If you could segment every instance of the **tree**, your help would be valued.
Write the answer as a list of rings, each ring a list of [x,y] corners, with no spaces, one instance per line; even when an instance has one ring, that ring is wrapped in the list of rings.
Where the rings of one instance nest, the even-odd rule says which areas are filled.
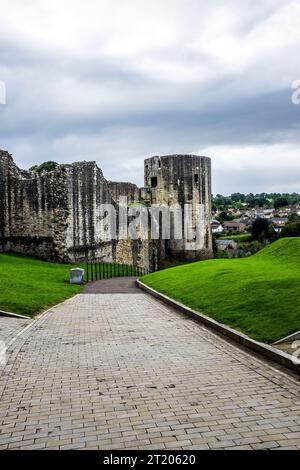
[[[234,220],[234,216],[230,214],[227,214],[227,212],[223,211],[218,215],[217,219],[222,222],[226,221],[230,221]]]
[[[286,223],[282,229],[281,233],[281,237],[299,237],[300,235],[300,221],[296,222],[288,222],[287,225]]]
[[[300,222],[300,215],[299,215],[295,213],[293,214],[291,214],[288,219],[289,222]]]
[[[217,242],[216,244],[216,240],[217,236],[216,238],[215,234],[213,234],[212,241],[212,246],[214,255],[216,255],[216,254],[218,251]]]
[[[240,193],[232,193],[230,197],[232,202],[235,203],[241,203],[245,202],[245,195]]]
[[[279,197],[275,199],[274,204],[274,208],[276,209],[282,207],[288,206],[289,204],[288,198],[285,196],[279,196]]]
[[[56,169],[58,165],[59,164],[53,161],[48,161],[38,165],[36,165],[30,168],[30,171],[36,172],[36,173],[40,174],[52,171]]]
[[[261,218],[257,218],[254,222],[252,226],[251,233],[254,240],[259,240],[268,239],[272,238],[275,234],[276,233],[273,226],[267,219]]]
[[[247,208],[264,207],[273,207],[277,208],[300,203],[300,194],[294,193],[290,194],[286,193],[265,193],[255,194],[251,193],[244,195],[246,194],[238,193],[233,193],[229,196],[224,196],[220,194],[215,195],[213,198],[214,207],[221,211],[225,211],[229,207],[240,208],[249,207]]]

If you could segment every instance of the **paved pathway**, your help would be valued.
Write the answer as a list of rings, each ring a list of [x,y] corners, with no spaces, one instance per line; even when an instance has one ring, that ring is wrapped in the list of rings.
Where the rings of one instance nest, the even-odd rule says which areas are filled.
[[[135,293],[141,293],[140,289],[136,286],[136,277],[120,277],[118,278],[106,279],[87,284],[82,292],[85,294],[103,294],[128,293],[126,294]]]
[[[11,347],[8,363],[0,378],[0,449],[82,449],[86,448],[95,449],[257,449],[300,448],[300,410],[299,397],[300,387],[296,380],[235,347],[198,324],[143,293],[92,294],[80,294],[44,314],[19,336]]]
[[[8,344],[20,331],[22,331],[25,326],[30,323],[31,320],[27,320],[22,318],[18,318],[7,316],[2,316],[0,313],[0,341],[4,341]]]

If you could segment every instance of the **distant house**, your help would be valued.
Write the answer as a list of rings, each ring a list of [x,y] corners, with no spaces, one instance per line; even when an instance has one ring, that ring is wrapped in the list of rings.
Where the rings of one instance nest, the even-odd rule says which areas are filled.
[[[281,232],[283,226],[288,222],[288,218],[282,217],[275,217],[271,219],[271,223],[272,223],[276,232]]]
[[[218,250],[227,252],[229,256],[233,256],[237,250],[238,247],[236,242],[233,240],[227,239],[229,240],[216,240],[216,243]]]
[[[235,232],[237,233],[242,232],[245,230],[246,226],[243,222],[236,220],[232,220],[234,221],[228,221],[224,222],[224,229],[229,232]]]
[[[224,230],[222,226],[219,221],[215,220],[213,220],[211,224],[212,232],[213,233],[222,233]]]
[[[282,217],[275,217],[271,219],[271,222],[275,225],[281,226],[285,225],[288,221],[288,218]]]
[[[269,219],[273,217],[275,212],[275,210],[271,208],[266,209],[258,208],[256,209],[255,209],[253,214],[255,218],[262,218]]]
[[[267,219],[271,219],[273,216],[275,211],[273,210],[275,209],[266,209],[264,210],[263,211],[263,217]]]
[[[300,215],[300,206],[296,204],[295,204],[291,206],[290,209],[290,215],[293,214]]]
[[[244,217],[239,221],[245,225],[246,229],[251,227],[256,219],[253,217]]]
[[[241,211],[239,209],[235,208],[227,208],[227,213],[228,213],[236,217],[238,217],[242,215]]]

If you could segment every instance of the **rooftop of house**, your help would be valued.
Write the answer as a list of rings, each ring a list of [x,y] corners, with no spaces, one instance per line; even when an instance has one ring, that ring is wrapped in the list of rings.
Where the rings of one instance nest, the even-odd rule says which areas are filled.
[[[232,221],[228,221],[224,222],[225,225],[231,227],[236,227],[242,225],[244,225],[244,223],[238,220],[234,220]]]
[[[288,222],[288,218],[284,217],[275,217],[271,219],[273,222],[284,222],[282,223]]]
[[[227,240],[216,240],[217,247],[218,246],[227,247],[232,246],[230,247],[234,247],[236,246],[236,242],[235,241],[230,239],[225,239]]]

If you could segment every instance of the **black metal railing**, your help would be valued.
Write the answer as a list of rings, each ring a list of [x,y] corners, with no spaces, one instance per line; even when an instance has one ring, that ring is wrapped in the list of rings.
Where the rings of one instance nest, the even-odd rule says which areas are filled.
[[[114,278],[115,277],[138,277],[151,273],[148,269],[136,266],[124,264],[108,263],[92,261],[93,262],[86,262],[85,282],[93,282],[98,280]]]

